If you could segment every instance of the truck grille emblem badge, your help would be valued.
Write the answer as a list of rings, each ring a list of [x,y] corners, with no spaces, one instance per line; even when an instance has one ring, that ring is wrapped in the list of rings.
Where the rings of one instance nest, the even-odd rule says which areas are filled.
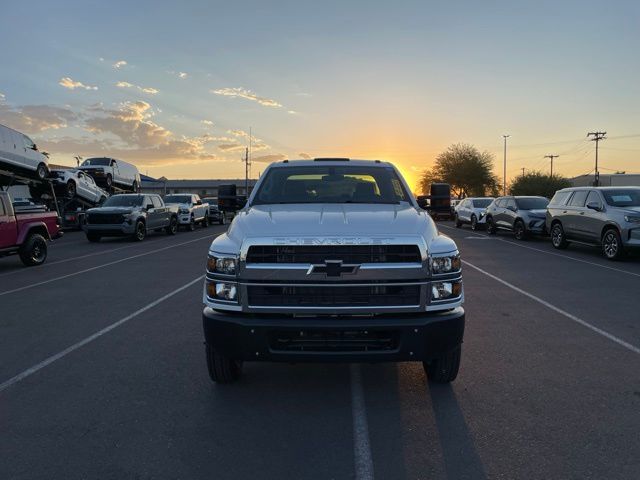
[[[328,277],[339,277],[345,274],[355,274],[360,265],[354,264],[343,264],[342,260],[325,260],[324,264],[312,264],[307,271],[307,275],[324,273]]]

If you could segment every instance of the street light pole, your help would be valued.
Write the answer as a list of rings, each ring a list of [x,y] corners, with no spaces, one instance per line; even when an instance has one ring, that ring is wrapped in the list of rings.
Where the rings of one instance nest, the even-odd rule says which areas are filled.
[[[504,152],[503,173],[503,196],[506,196],[506,173],[507,151],[507,138],[511,137],[509,135],[502,135],[504,139]]]

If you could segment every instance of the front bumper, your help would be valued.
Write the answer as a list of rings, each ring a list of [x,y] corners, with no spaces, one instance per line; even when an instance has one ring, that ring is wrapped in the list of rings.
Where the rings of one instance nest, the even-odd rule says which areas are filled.
[[[178,217],[178,221],[179,225],[189,225],[191,221],[192,215],[190,214],[179,214]]]
[[[133,223],[130,225],[126,223],[121,224],[86,224],[84,228],[86,232],[90,232],[102,236],[129,236],[135,234],[135,224]]]
[[[465,323],[465,313],[462,306],[446,312],[427,312],[416,314],[389,314],[373,316],[327,316],[297,317],[274,314],[261,314],[255,315],[224,313],[206,307],[203,312],[203,324],[206,343],[229,358],[248,361],[319,362],[373,362],[396,361],[428,361],[453,349],[462,343]]]
[[[547,233],[546,226],[546,220],[543,218],[530,218],[526,225],[527,232],[539,235],[543,235]]]

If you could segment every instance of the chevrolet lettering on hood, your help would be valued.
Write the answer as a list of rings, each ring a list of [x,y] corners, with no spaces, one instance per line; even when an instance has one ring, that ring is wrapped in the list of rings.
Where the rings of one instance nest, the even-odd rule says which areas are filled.
[[[321,159],[279,162],[270,165],[258,181],[244,208],[238,212],[226,233],[216,238],[209,248],[203,297],[203,321],[208,371],[213,382],[229,383],[239,379],[243,361],[281,361],[286,362],[325,361],[344,362],[421,361],[430,381],[446,383],[456,379],[460,362],[465,318],[461,263],[457,247],[452,239],[439,233],[431,217],[420,208],[397,169],[388,162],[341,159]]]

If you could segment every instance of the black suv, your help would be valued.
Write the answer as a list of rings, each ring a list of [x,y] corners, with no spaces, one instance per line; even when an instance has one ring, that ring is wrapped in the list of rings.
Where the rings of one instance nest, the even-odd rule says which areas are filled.
[[[549,202],[547,198],[535,196],[506,196],[497,198],[487,207],[486,217],[487,233],[494,234],[500,229],[513,232],[517,240],[524,240],[531,234],[546,234],[545,222],[547,206]]]

